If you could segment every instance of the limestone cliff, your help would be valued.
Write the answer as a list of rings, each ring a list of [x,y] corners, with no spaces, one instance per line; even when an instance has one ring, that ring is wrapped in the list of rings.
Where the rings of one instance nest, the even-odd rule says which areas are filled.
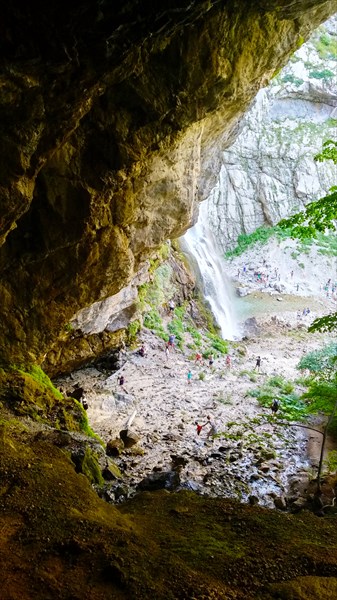
[[[2,9],[0,94],[1,126],[1,209],[0,294],[2,309],[0,332],[1,361],[5,364],[41,360],[77,311],[117,293],[130,283],[148,255],[165,239],[182,234],[193,220],[198,200],[207,197],[217,172],[214,148],[221,142],[226,146],[233,140],[239,120],[260,87],[264,85],[310,32],[335,11],[335,2],[328,0],[221,1],[203,0],[159,3],[158,7],[136,0],[110,2],[78,0],[73,3],[9,3]]]
[[[315,32],[308,42],[296,52],[287,66],[271,81],[270,86],[260,91],[251,109],[245,116],[241,132],[234,144],[223,152],[218,181],[210,196],[208,206],[209,220],[221,246],[225,249],[235,246],[239,233],[250,233],[263,224],[273,225],[283,218],[301,209],[310,201],[323,197],[331,186],[336,184],[336,166],[331,162],[320,163],[314,161],[314,155],[321,150],[322,142],[327,139],[335,139],[337,123],[337,90],[336,86],[337,52],[337,17],[335,16]]]

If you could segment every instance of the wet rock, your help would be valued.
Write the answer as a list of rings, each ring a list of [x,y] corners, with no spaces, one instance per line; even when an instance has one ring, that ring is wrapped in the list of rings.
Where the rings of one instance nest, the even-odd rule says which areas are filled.
[[[235,453],[231,453],[229,456],[229,460],[231,463],[236,462],[239,458],[239,454]]]
[[[252,317],[245,320],[244,325],[244,329],[246,336],[247,334],[252,335],[256,335],[260,333],[261,329],[257,322],[256,317]]]
[[[106,447],[106,453],[108,456],[115,457],[119,457],[122,452],[124,448],[124,444],[122,440],[119,438],[114,438],[116,439],[109,440]]]
[[[189,461],[186,457],[177,455],[170,455],[172,462],[172,469],[174,470],[178,468],[182,468],[182,467],[186,466]]]
[[[266,473],[270,471],[270,466],[267,464],[265,463],[261,463],[259,467],[260,471],[263,471],[261,472]]]
[[[142,491],[152,491],[162,489],[174,491],[180,484],[180,477],[177,471],[171,471],[169,472],[157,473],[153,473],[148,476],[138,483],[137,490]]]
[[[259,502],[259,498],[255,495],[249,495],[248,500],[249,500],[249,504],[252,505],[257,505]]]
[[[125,448],[130,448],[138,443],[140,439],[140,437],[130,429],[124,429],[126,430],[121,430],[119,434],[122,441],[123,441]]]
[[[198,492],[202,491],[202,486],[196,482],[192,480],[186,480],[188,481],[183,482],[180,487],[179,489],[184,489],[195,492]]]
[[[235,289],[237,297],[244,297],[250,294],[251,293],[251,289],[247,287],[240,287]]]
[[[122,475],[119,469],[112,461],[108,461],[108,462],[107,466],[103,469],[102,474],[103,478],[108,481],[119,479],[123,476]]]
[[[293,502],[291,504],[290,509],[291,507],[291,512],[294,512],[295,513],[300,511],[307,507],[307,499],[303,497],[299,497]]]
[[[287,505],[286,500],[283,496],[279,497],[275,497],[274,500],[274,504],[276,508],[283,511],[287,509]]]

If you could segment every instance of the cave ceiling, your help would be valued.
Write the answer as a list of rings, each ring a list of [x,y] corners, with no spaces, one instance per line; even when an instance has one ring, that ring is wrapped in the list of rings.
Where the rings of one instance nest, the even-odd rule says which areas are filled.
[[[234,141],[242,115],[258,91],[321,22],[337,11],[336,2],[315,0],[273,1],[163,1],[157,3],[142,1],[75,0],[71,2],[12,2],[2,7],[1,36],[0,110],[1,114],[0,299],[3,312],[0,327],[1,362],[40,361],[75,313],[80,309],[116,293],[129,283],[151,252],[165,240],[181,235],[196,219],[198,203],[207,196],[215,181],[219,150]]]

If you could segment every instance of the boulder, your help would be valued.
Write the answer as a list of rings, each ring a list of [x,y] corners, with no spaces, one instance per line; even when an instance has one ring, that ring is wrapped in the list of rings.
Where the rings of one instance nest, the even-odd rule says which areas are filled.
[[[116,439],[109,440],[106,447],[106,453],[107,455],[113,457],[119,457],[124,448],[124,444],[122,440],[119,438],[114,438]]]
[[[275,497],[274,500],[274,504],[276,509],[283,510],[283,511],[287,509],[287,506],[286,499],[282,496],[278,497]]]
[[[125,449],[126,448],[130,448],[138,443],[140,439],[140,437],[130,429],[124,429],[126,430],[121,430],[119,435],[124,444]]]
[[[170,490],[171,491],[176,489],[180,484],[180,477],[177,471],[171,471],[167,472],[158,473],[152,473],[148,476],[139,482],[137,486],[137,490],[142,491],[152,491],[162,489]]]

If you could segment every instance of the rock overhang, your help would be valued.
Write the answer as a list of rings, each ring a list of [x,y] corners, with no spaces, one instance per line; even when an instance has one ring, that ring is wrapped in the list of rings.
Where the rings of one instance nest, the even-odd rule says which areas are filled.
[[[40,361],[78,310],[115,294],[128,285],[151,252],[169,237],[177,237],[187,229],[195,218],[199,201],[208,195],[217,175],[217,144],[228,145],[234,137],[241,116],[258,90],[317,25],[336,10],[335,2],[307,0],[263,2],[166,2],[155,8],[140,2],[90,2],[79,0],[74,4],[42,7],[35,4],[21,8],[14,2],[4,10],[4,34],[2,44],[1,104],[2,126],[0,292],[3,310],[0,332],[2,362],[7,363],[31,360]]]

